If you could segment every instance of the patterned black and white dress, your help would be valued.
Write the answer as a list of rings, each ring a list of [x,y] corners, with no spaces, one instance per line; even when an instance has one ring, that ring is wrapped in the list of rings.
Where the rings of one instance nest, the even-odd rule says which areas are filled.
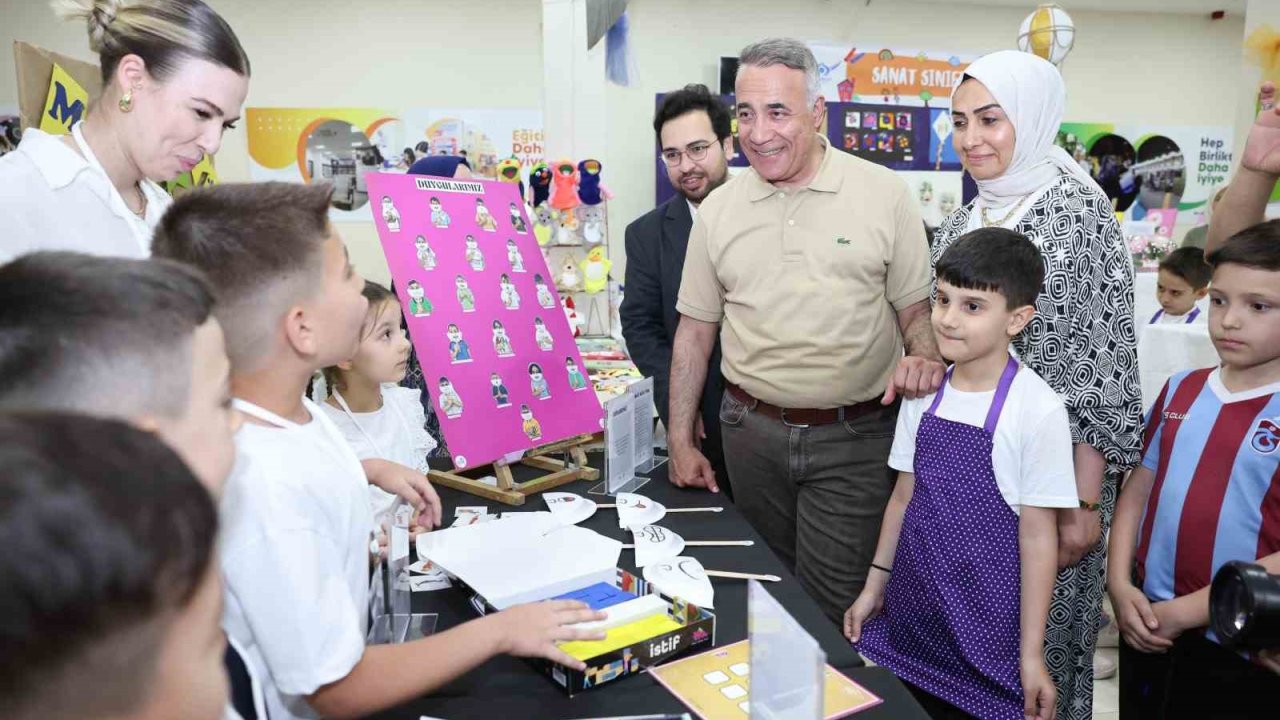
[[[1141,407],[1136,351],[1132,263],[1108,197],[1070,175],[1063,175],[1039,197],[1012,228],[1031,239],[1045,258],[1045,283],[1030,324],[1012,343],[1020,359],[1042,377],[1063,399],[1069,414],[1073,443],[1085,443],[1100,451],[1107,463],[1101,498],[1101,515],[1104,537],[1113,517],[1118,490],[1125,472],[1140,461]],[[1105,579],[1105,542],[1057,576],[1046,635],[1046,663],[1058,689],[1058,718],[1064,720],[1092,719],[1093,659]],[[934,265],[948,245],[969,230],[974,202],[950,214],[937,229],[930,255]]]

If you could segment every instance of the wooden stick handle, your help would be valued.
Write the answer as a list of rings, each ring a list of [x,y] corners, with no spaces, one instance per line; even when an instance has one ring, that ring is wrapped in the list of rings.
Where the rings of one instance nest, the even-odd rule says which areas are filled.
[[[755,541],[749,540],[728,540],[724,541],[686,541],[684,546],[707,547],[745,546],[753,546]],[[622,549],[635,549],[635,544],[624,544]]]
[[[710,577],[715,577],[735,579],[754,580],[770,582],[780,582],[781,578],[775,575],[745,573],[725,571],[704,570],[704,574]]]
[[[718,513],[723,511],[723,507],[702,507],[700,508],[667,508],[666,512],[670,513],[683,512],[714,512]]]

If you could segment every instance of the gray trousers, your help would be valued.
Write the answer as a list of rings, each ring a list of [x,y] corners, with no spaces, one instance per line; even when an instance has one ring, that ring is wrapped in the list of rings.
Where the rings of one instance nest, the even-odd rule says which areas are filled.
[[[726,391],[720,413],[724,451],[734,490],[734,503],[830,619],[840,625],[844,613],[862,590],[877,544],[882,518],[897,475],[887,465],[896,423],[897,405],[878,410],[846,422],[810,427],[794,427],[753,411]]]

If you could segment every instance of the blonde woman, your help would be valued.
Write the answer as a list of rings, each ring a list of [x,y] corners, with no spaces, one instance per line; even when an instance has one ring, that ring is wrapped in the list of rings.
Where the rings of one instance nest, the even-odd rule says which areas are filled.
[[[36,250],[70,250],[102,255],[147,258],[153,229],[172,200],[157,183],[170,180],[186,172],[219,149],[224,131],[235,126],[248,90],[249,60],[230,26],[202,0],[60,0],[52,5],[61,18],[86,22],[90,49],[98,55],[103,81],[102,93],[68,135],[58,137],[33,128],[26,131],[17,149],[0,159],[0,244],[0,262]]]

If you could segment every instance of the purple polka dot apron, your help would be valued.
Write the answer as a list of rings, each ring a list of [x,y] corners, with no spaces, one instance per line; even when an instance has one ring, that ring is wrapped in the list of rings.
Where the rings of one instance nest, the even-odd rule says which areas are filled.
[[[950,370],[918,429],[914,461],[915,483],[913,495],[905,512],[895,560],[881,613],[865,625],[858,649],[867,658],[894,671],[901,678],[983,720],[1023,720],[1023,695],[1020,679],[1020,569],[1018,517],[1003,498],[995,478],[992,457],[994,432],[1019,365],[1010,358],[999,382],[983,428],[944,419],[935,415],[951,377]]]

